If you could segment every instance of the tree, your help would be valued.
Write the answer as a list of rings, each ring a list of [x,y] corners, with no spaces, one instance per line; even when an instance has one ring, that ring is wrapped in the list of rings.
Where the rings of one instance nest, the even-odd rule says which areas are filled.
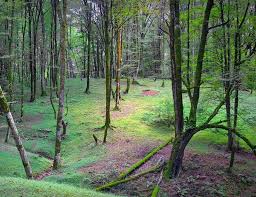
[[[227,131],[230,131],[237,136],[245,141],[250,148],[255,152],[255,148],[248,139],[236,131],[237,130],[220,124],[227,121],[212,122],[212,121],[224,104],[232,92],[233,87],[229,87],[225,92],[225,94],[213,111],[203,123],[197,124],[197,117],[198,113],[197,110],[199,102],[203,71],[205,50],[209,31],[223,24],[209,27],[209,22],[211,11],[214,5],[212,0],[208,0],[204,13],[204,17],[202,26],[195,71],[193,83],[193,87],[189,86],[182,78],[181,74],[182,70],[181,63],[181,46],[180,42],[181,38],[179,18],[180,16],[179,1],[175,0],[169,0],[170,10],[169,30],[171,66],[172,76],[172,87],[174,104],[175,126],[175,138],[166,171],[166,176],[174,178],[178,176],[181,169],[185,148],[193,136],[200,131],[213,128],[218,129],[223,129]],[[182,82],[186,86],[190,100],[190,104],[191,104],[189,116],[186,121],[186,125],[184,126],[182,89]]]
[[[121,71],[122,55],[122,29],[120,26],[117,31],[117,54],[116,71],[116,84],[115,101],[115,110],[120,110],[120,106],[119,108],[121,96],[120,90],[121,76]]]
[[[105,129],[103,143],[106,143],[108,129],[109,129],[111,121],[110,118],[110,111],[111,93],[111,76],[110,50],[110,32],[109,34],[110,28],[109,29],[110,23],[110,13],[109,9],[113,9],[111,8],[109,8],[109,1],[107,0],[103,2],[104,16],[104,29],[105,41],[104,39],[105,45],[105,73],[106,97],[106,105],[105,124]]]
[[[41,49],[40,58],[41,76],[41,96],[45,96],[47,95],[46,90],[46,77],[45,79],[46,71],[46,63],[47,61],[46,56],[46,52],[45,48],[46,42],[45,21],[45,17],[43,7],[43,0],[39,0],[39,3],[42,10],[41,11],[40,17],[41,29],[41,34],[40,51]]]
[[[88,7],[87,10],[87,38],[88,40],[87,47],[88,45],[87,50],[87,73],[86,78],[87,76],[87,81],[85,93],[88,94],[90,93],[90,81],[91,65],[91,28],[92,30],[91,25],[92,16],[91,11],[91,4],[86,2],[85,0],[84,1],[84,5]]]
[[[65,90],[65,79],[66,71],[65,73],[66,63],[66,45],[67,25],[67,0],[63,0],[62,3],[62,8],[59,1],[57,7],[58,16],[60,25],[60,66],[60,78],[59,99],[59,105],[57,117],[56,135],[55,150],[55,155],[53,165],[53,169],[58,169],[61,163],[61,147],[62,133],[61,129],[63,129],[64,110]]]

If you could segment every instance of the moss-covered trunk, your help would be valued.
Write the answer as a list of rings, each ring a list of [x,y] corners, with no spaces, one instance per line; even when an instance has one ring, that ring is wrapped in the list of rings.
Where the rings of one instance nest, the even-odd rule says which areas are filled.
[[[184,154],[185,149],[187,145],[192,137],[190,134],[185,134],[180,137],[176,137],[175,141],[174,141],[172,149],[170,158],[168,162],[166,173],[166,177],[171,178],[175,178],[179,175],[180,171],[181,171]]]
[[[212,8],[213,8],[214,2],[213,0],[208,0],[207,3],[205,11],[204,16],[201,33],[200,43],[199,45],[197,61],[196,70],[194,76],[194,89],[193,96],[191,101],[191,105],[189,118],[189,122],[193,128],[194,127],[196,126],[197,113],[197,109],[200,95],[200,88],[202,81],[202,77],[203,63],[206,45],[207,43],[207,38],[209,31],[209,20]]]
[[[60,165],[61,161],[60,162],[61,156],[61,147],[62,133],[61,129],[63,129],[63,125],[62,124],[64,116],[64,107],[65,91],[64,93],[65,85],[65,77],[66,71],[65,73],[66,63],[66,41],[67,21],[66,15],[67,13],[67,0],[63,0],[63,7],[61,10],[60,3],[58,3],[57,10],[60,23],[61,27],[60,36],[61,40],[60,41],[60,54],[61,60],[60,65],[61,63],[60,72],[60,79],[59,100],[59,105],[57,118],[56,135],[55,150],[55,154],[53,166],[53,169],[57,169]]]

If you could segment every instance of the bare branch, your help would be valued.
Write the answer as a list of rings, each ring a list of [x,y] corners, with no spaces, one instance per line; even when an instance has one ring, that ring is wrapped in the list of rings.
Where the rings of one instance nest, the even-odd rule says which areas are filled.
[[[211,27],[209,27],[208,31],[209,30],[219,27],[227,25],[229,22],[229,20],[225,22]]]

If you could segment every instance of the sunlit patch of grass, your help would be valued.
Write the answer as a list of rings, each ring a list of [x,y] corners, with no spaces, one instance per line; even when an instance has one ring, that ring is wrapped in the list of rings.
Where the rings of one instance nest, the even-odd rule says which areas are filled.
[[[65,197],[63,196],[70,197],[68,196],[77,197],[112,197],[116,195],[107,194],[96,192],[87,188],[82,189],[80,188],[69,186],[70,185],[52,183],[41,181],[35,181],[27,180],[19,178],[10,178],[0,177],[0,196],[3,197],[16,197],[20,196],[27,197],[53,197],[51,196],[60,197]]]
[[[0,169],[0,176],[22,177],[26,177],[24,170],[24,168],[20,159],[20,157],[15,147],[8,146],[8,149],[3,148],[4,144],[2,147],[1,145],[0,158],[0,164],[1,162]],[[28,153],[28,155],[31,165],[33,169],[33,173],[36,174],[50,167],[51,163],[46,159],[42,157],[38,157],[38,156],[34,154]]]

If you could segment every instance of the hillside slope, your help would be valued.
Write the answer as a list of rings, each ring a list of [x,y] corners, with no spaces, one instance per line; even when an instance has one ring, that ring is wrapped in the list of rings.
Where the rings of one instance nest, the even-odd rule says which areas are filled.
[[[82,189],[62,184],[51,183],[42,181],[33,181],[19,178],[1,177],[0,178],[0,196],[3,197],[35,197],[33,196],[40,197],[53,197],[51,196],[58,197],[113,197],[114,195],[99,193],[89,189]]]

